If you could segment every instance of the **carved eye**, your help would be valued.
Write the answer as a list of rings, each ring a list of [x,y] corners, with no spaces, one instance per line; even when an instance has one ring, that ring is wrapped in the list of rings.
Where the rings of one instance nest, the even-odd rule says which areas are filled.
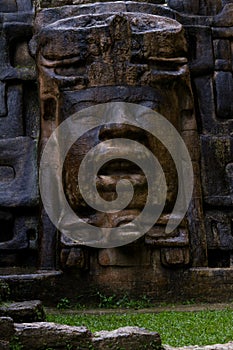
[[[77,76],[84,75],[86,71],[85,65],[84,62],[79,62],[79,63],[67,65],[62,66],[55,69],[55,73],[58,75],[70,77],[68,76]]]

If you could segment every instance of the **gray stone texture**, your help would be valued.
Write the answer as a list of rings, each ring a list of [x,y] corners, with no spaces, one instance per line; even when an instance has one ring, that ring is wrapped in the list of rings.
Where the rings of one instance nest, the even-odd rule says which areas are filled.
[[[113,331],[106,331],[96,332],[92,338],[94,349],[98,350],[110,348],[114,350],[118,350],[119,348],[123,348],[129,350],[134,350],[135,348],[139,350],[146,349],[148,346],[148,349],[161,349],[161,340],[159,334],[155,332],[150,332],[144,329],[137,327],[124,327]]]
[[[31,0],[1,0],[0,5],[0,229],[0,266],[26,266],[45,269],[64,269],[63,285],[58,277],[54,283],[62,294],[71,293],[74,288],[90,289],[97,286],[112,292],[123,289],[136,294],[144,291],[165,299],[181,290],[184,295],[197,295],[227,298],[230,292],[217,274],[208,270],[193,272],[192,268],[232,267],[233,146],[232,139],[233,115],[233,0],[168,0],[166,6],[163,0],[114,2],[80,0],[43,0],[34,2],[34,8]],[[166,223],[176,200],[177,180],[171,159],[161,145],[147,136],[140,136],[152,149],[159,150],[159,159],[166,174],[168,185],[168,196],[163,215],[158,223],[134,246],[98,251],[78,246],[75,242],[69,242],[59,234],[44,211],[39,209],[38,178],[38,162],[40,153],[49,136],[59,123],[72,114],[86,107],[110,101],[123,101],[141,104],[158,111],[171,121],[181,134],[189,150],[193,165],[195,185],[192,201],[186,217],[180,226],[170,234],[165,233]],[[83,217],[92,224],[100,225],[107,221],[108,225],[119,225],[118,215],[106,217],[92,212],[81,199],[77,184],[78,163],[86,151],[107,135],[119,136],[119,130],[113,132],[96,130],[81,139],[82,148],[77,142],[68,154],[64,168],[64,185],[68,201],[75,212],[81,210]],[[142,180],[135,188],[136,195],[130,206],[121,217],[125,220],[138,214],[145,202],[145,187]],[[117,179],[109,174],[100,174],[97,184],[105,199],[111,199],[115,195],[114,188]],[[19,296],[41,293],[37,287],[42,287],[46,282],[38,282],[37,275],[35,284],[28,288],[28,281],[13,290]],[[215,294],[214,280],[218,281],[224,293]],[[125,129],[121,126],[124,135],[135,135],[135,131]],[[111,191],[102,190],[107,183]],[[191,292],[186,286],[196,286]],[[208,283],[201,280],[201,274]]]
[[[39,133],[39,107],[37,93],[35,63],[29,52],[28,44],[33,32],[33,21],[34,15],[33,4],[31,0],[2,0],[0,4],[0,87],[0,213],[1,226],[0,231],[0,248],[1,252],[0,261],[1,266],[28,264],[35,264],[35,260],[29,252],[30,249],[37,249],[38,241],[38,214],[36,214],[38,205],[37,170],[37,141]],[[24,251],[24,258],[21,252]],[[35,258],[37,253],[33,253]]]
[[[14,174],[11,179],[7,178],[0,183],[0,205],[7,207],[25,206],[32,207],[38,204],[37,174],[37,158],[36,149],[37,145],[36,142],[28,137],[16,137],[16,138],[0,140],[0,150],[1,156],[0,167],[10,166],[13,170]]]
[[[45,319],[45,313],[41,302],[37,300],[33,300],[35,301],[29,301],[10,303],[5,304],[7,305],[0,306],[0,320],[2,320],[2,316],[7,317],[13,319],[13,321],[18,323],[29,322],[35,322],[44,321]]]
[[[33,323],[16,323],[15,325],[16,335],[18,339],[24,350],[35,350],[51,348],[56,349],[65,349],[67,346],[67,344],[72,346],[79,350],[88,350],[91,343],[91,333],[87,328],[83,327],[74,327],[52,323],[44,322],[37,322]]]
[[[1,314],[0,319],[0,340],[3,341],[10,341],[13,337],[15,332],[13,319],[11,317],[5,316],[3,318]]]

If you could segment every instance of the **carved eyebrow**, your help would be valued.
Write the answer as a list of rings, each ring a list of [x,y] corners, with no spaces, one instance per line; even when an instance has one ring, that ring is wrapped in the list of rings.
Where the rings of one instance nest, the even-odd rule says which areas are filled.
[[[41,64],[46,67],[52,68],[56,68],[61,66],[69,65],[83,61],[80,57],[75,56],[75,57],[66,58],[58,60],[51,60],[47,58],[45,58],[42,54],[40,55],[41,59]]]

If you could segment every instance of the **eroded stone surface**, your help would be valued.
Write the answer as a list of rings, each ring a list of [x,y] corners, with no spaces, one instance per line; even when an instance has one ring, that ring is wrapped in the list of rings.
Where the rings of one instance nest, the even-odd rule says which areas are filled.
[[[133,350],[136,348],[139,350],[147,348],[145,347],[160,349],[161,347],[161,340],[159,334],[155,332],[150,332],[144,329],[137,327],[124,327],[113,331],[103,331],[95,333],[93,339],[93,344],[95,349],[104,349],[110,348],[116,350],[120,348],[124,348],[128,350]]]
[[[123,283],[126,290],[144,290],[166,299],[166,293],[179,291],[179,278],[174,277],[174,271],[181,276],[183,267],[188,277],[188,285],[195,286],[194,294],[218,298],[212,282],[216,278],[223,291],[218,297],[226,298],[230,292],[214,273],[204,275],[209,283],[203,284],[201,280],[196,284],[188,266],[231,267],[232,227],[233,162],[231,132],[233,127],[232,86],[232,63],[233,43],[232,0],[168,0],[166,7],[163,0],[114,2],[80,0],[50,0],[36,1],[37,11],[35,24],[33,20],[35,15],[31,0],[2,0],[0,4],[1,37],[0,42],[0,209],[0,266],[39,266],[44,269],[54,269],[59,267],[77,272],[66,276],[79,285],[81,280],[89,288],[92,284],[119,290]],[[181,134],[191,154],[195,178],[193,197],[186,219],[177,230],[169,234],[165,232],[166,223],[176,199],[177,180],[171,159],[164,148],[147,135],[131,129],[101,128],[86,135],[72,147],[67,157],[64,169],[64,181],[66,194],[72,208],[92,224],[116,226],[139,214],[146,200],[146,186],[143,175],[129,165],[123,176],[131,179],[135,190],[135,196],[128,209],[119,215],[106,215],[91,212],[81,197],[77,185],[78,165],[85,153],[98,142],[110,137],[131,136],[157,152],[168,181],[168,194],[164,213],[157,225],[150,230],[135,250],[125,247],[130,252],[128,259],[123,249],[119,252],[100,252],[80,247],[59,235],[44,211],[39,214],[37,184],[37,143],[39,135],[41,149],[57,125],[69,116],[83,108],[113,100],[130,102],[144,105],[158,111],[171,121]],[[103,168],[96,185],[106,200],[115,199],[115,186],[123,163],[119,162]],[[40,116],[36,82],[39,79]],[[69,289],[70,283],[66,280],[62,288]],[[39,78],[35,75],[35,60],[38,67]],[[40,215],[42,225],[37,224]],[[41,116],[41,134],[39,122]]]
[[[0,340],[3,341],[10,341],[13,337],[15,332],[14,327],[13,319],[10,317],[1,317],[0,315]]]
[[[61,348],[65,349],[68,344],[81,350],[88,350],[91,343],[91,334],[86,327],[72,327],[53,323],[41,322],[36,323],[15,323],[16,335],[25,350],[33,350],[47,348],[55,348],[53,349]]]
[[[45,315],[42,304],[40,301],[24,301],[26,302],[7,303],[6,305],[0,306],[0,316],[6,316],[11,318],[16,322],[35,322],[44,321],[45,319]]]

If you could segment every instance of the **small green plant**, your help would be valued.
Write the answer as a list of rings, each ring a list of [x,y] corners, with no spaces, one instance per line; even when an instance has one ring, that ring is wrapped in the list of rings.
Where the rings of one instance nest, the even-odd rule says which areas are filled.
[[[194,305],[196,303],[194,299],[190,299],[190,300],[183,301],[182,304],[185,305]]]
[[[114,294],[110,296],[105,296],[107,295],[102,294],[99,292],[97,292],[97,296],[99,297],[99,302],[98,307],[101,308],[114,308],[116,305],[117,300],[116,299],[116,295]]]
[[[79,310],[83,310],[87,307],[85,306],[87,305],[83,304],[77,302],[74,307],[75,309]]]
[[[16,336],[14,336],[11,341],[10,344],[10,350],[22,350],[23,348],[20,342],[18,337]]]
[[[72,345],[68,343],[66,345],[66,350],[73,350],[73,345]]]
[[[71,304],[69,299],[65,297],[61,299],[60,300],[57,305],[57,309],[67,309],[71,308]]]
[[[10,296],[10,289],[9,284],[2,280],[0,280],[0,303],[4,301],[8,301]]]
[[[132,299],[126,294],[122,297],[121,298],[117,298],[115,294],[111,295],[112,296],[107,296],[98,292],[97,293],[97,294],[99,298],[99,305],[98,303],[99,308],[127,308],[140,309],[150,307],[152,306],[152,303],[149,297],[145,295],[137,299]]]

